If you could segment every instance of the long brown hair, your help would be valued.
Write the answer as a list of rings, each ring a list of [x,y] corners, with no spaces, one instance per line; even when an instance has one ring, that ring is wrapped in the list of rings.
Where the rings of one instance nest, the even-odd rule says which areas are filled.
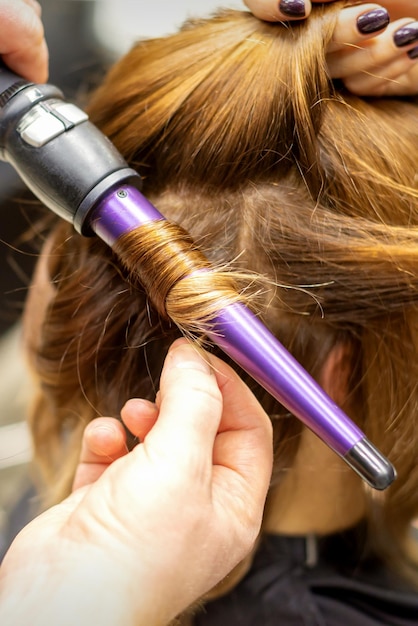
[[[138,43],[110,72],[92,99],[89,111],[92,118],[144,178],[144,193],[171,222],[180,223],[216,267],[227,268],[226,279],[234,278],[243,291],[242,272],[257,275],[254,305],[272,331],[315,377],[332,347],[341,340],[352,345],[351,390],[354,419],[397,468],[398,478],[386,495],[376,518],[374,505],[370,504],[369,525],[377,550],[385,557],[389,543],[400,561],[408,562],[404,547],[412,519],[418,515],[418,321],[418,180],[417,175],[418,105],[410,99],[367,100],[350,95],[328,78],[325,55],[340,3],[315,8],[307,22],[291,25],[262,23],[246,12],[224,11],[208,20],[190,22],[177,35]],[[179,331],[173,322],[190,286],[186,278],[171,288],[170,312],[148,297],[136,278],[136,253],[141,250],[143,232],[134,232],[119,243],[116,255],[97,239],[83,239],[66,223],[58,223],[50,235],[48,270],[55,290],[45,315],[41,337],[32,338],[31,359],[41,383],[31,419],[37,455],[47,474],[55,500],[68,493],[84,425],[99,414],[117,416],[127,398],[137,395],[153,399],[166,349]],[[249,381],[274,422],[276,458],[274,480],[278,481],[295,456],[301,426],[263,391]],[[196,312],[191,305],[182,315],[182,327],[195,329]],[[223,289],[224,272],[209,274],[215,292]]]

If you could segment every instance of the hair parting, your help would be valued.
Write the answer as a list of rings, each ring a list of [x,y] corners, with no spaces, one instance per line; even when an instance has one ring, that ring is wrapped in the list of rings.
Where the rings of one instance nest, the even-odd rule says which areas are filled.
[[[251,306],[294,357],[317,379],[332,348],[342,343],[348,346],[350,415],[396,467],[399,476],[380,502],[366,492],[368,533],[375,552],[390,565],[417,575],[408,548],[412,520],[418,517],[418,356],[418,179],[417,175],[418,105],[413,99],[363,99],[348,93],[329,78],[324,54],[343,2],[315,6],[308,21],[293,25],[263,23],[246,12],[222,11],[210,19],[193,21],[170,37],[139,42],[110,71],[90,102],[89,115],[143,178],[145,195],[167,219],[134,230],[119,239],[113,252],[101,240],[81,238],[67,223],[57,223],[50,233],[46,259],[48,279],[53,286],[40,329],[27,335],[30,359],[39,381],[37,398],[30,418],[37,458],[45,471],[52,499],[61,499],[70,489],[84,425],[99,414],[118,415],[127,398],[137,396],[153,399],[167,348],[180,331],[202,341],[214,317],[225,306],[240,300]],[[263,390],[244,376],[266,411],[273,417],[275,455],[273,483],[278,485],[296,460],[302,426]],[[33,307],[29,300],[26,316],[31,318]]]

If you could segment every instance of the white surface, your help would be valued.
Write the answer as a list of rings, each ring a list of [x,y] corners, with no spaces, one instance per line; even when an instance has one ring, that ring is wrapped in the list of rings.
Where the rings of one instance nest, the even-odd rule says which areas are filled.
[[[95,3],[92,22],[93,33],[99,44],[103,48],[113,57],[117,58],[126,52],[134,42],[140,39],[167,35],[177,30],[187,18],[208,16],[218,8],[230,8],[242,10],[246,9],[243,0],[99,0]]]

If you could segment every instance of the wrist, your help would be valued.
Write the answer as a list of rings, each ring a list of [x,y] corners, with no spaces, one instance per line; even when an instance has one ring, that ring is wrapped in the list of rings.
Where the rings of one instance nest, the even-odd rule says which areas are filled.
[[[76,554],[72,563],[70,557],[65,560],[46,563],[42,561],[23,563],[20,568],[13,567],[9,572],[7,559],[0,571],[0,623],[14,626],[29,623],[33,626],[50,626],[55,623],[64,626],[90,626],[95,623],[104,626],[136,626],[145,624],[149,626],[166,626],[173,616],[161,602],[163,594],[159,593],[157,602],[157,589],[152,589],[145,578],[129,575],[125,568],[115,566],[111,559],[95,552],[94,548],[89,551],[88,559],[81,559]]]

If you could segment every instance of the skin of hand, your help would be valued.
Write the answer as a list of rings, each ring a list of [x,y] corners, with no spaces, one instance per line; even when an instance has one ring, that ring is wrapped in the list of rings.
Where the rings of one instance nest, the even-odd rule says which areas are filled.
[[[342,79],[349,90],[359,95],[381,96],[388,95],[415,95],[418,91],[418,51],[416,39],[406,46],[396,46],[393,37],[398,30],[418,19],[418,0],[383,0],[379,5],[367,4],[356,5],[342,10],[328,56],[328,62],[331,77]],[[41,8],[37,0],[0,0],[0,54],[8,67],[30,80],[41,83],[46,82],[48,75],[48,52],[41,17]],[[247,0],[243,0],[248,8],[259,18],[271,21],[301,19],[308,17],[314,4],[320,0]],[[358,17],[377,7],[384,7],[389,11],[392,22],[387,32],[361,34],[356,26]],[[413,23],[414,29],[418,29],[418,23]],[[324,4],[335,0],[323,0]]]
[[[228,365],[196,349],[184,339],[174,343],[167,356],[156,405],[139,399],[129,401],[122,411],[123,418],[142,442],[127,454],[122,428],[113,420],[99,419],[86,429],[75,490],[70,497],[34,520],[16,538],[5,558],[0,573],[0,623],[16,626],[27,622],[33,626],[68,625],[90,626],[95,623],[107,626],[144,624],[158,626],[165,624],[215,585],[251,550],[259,531],[272,465],[272,434],[270,421],[250,391]],[[114,450],[106,459],[106,452]]]
[[[0,0],[0,54],[5,64],[11,69],[23,77],[36,83],[43,83],[47,81],[48,75],[48,50],[44,35],[44,30],[41,18],[41,8],[37,0]]]
[[[335,1],[333,0],[248,0],[244,0],[244,3],[255,16],[263,20],[270,21],[280,21],[299,20],[308,17],[312,9],[312,4],[319,3],[325,3]]]
[[[342,80],[347,88],[353,93],[362,96],[406,96],[418,94],[418,0],[383,0],[378,3],[358,3],[342,8],[339,14],[332,42],[328,50],[327,61],[331,78]],[[270,21],[301,19],[311,12],[312,6],[309,0],[305,1],[306,9],[299,17],[285,16],[279,6],[296,6],[303,4],[303,0],[285,0],[283,5],[275,0],[243,0],[248,8],[259,18]],[[370,23],[370,19],[378,12],[382,18],[382,9],[387,10],[388,22],[379,28],[378,20],[374,19],[374,27],[378,29],[367,33],[360,30],[359,25],[366,20]],[[403,35],[401,45],[395,43],[399,35]],[[405,36],[411,40],[405,44]],[[405,33],[405,26],[409,32]]]
[[[244,0],[244,3],[255,16],[267,21],[286,21],[296,19],[302,19],[309,16],[312,8],[312,4],[325,4],[336,0],[249,0]],[[418,0],[382,0],[379,5],[386,8],[390,13],[392,19],[395,20],[405,17],[409,17],[418,18]],[[353,1],[352,4],[360,4]]]

